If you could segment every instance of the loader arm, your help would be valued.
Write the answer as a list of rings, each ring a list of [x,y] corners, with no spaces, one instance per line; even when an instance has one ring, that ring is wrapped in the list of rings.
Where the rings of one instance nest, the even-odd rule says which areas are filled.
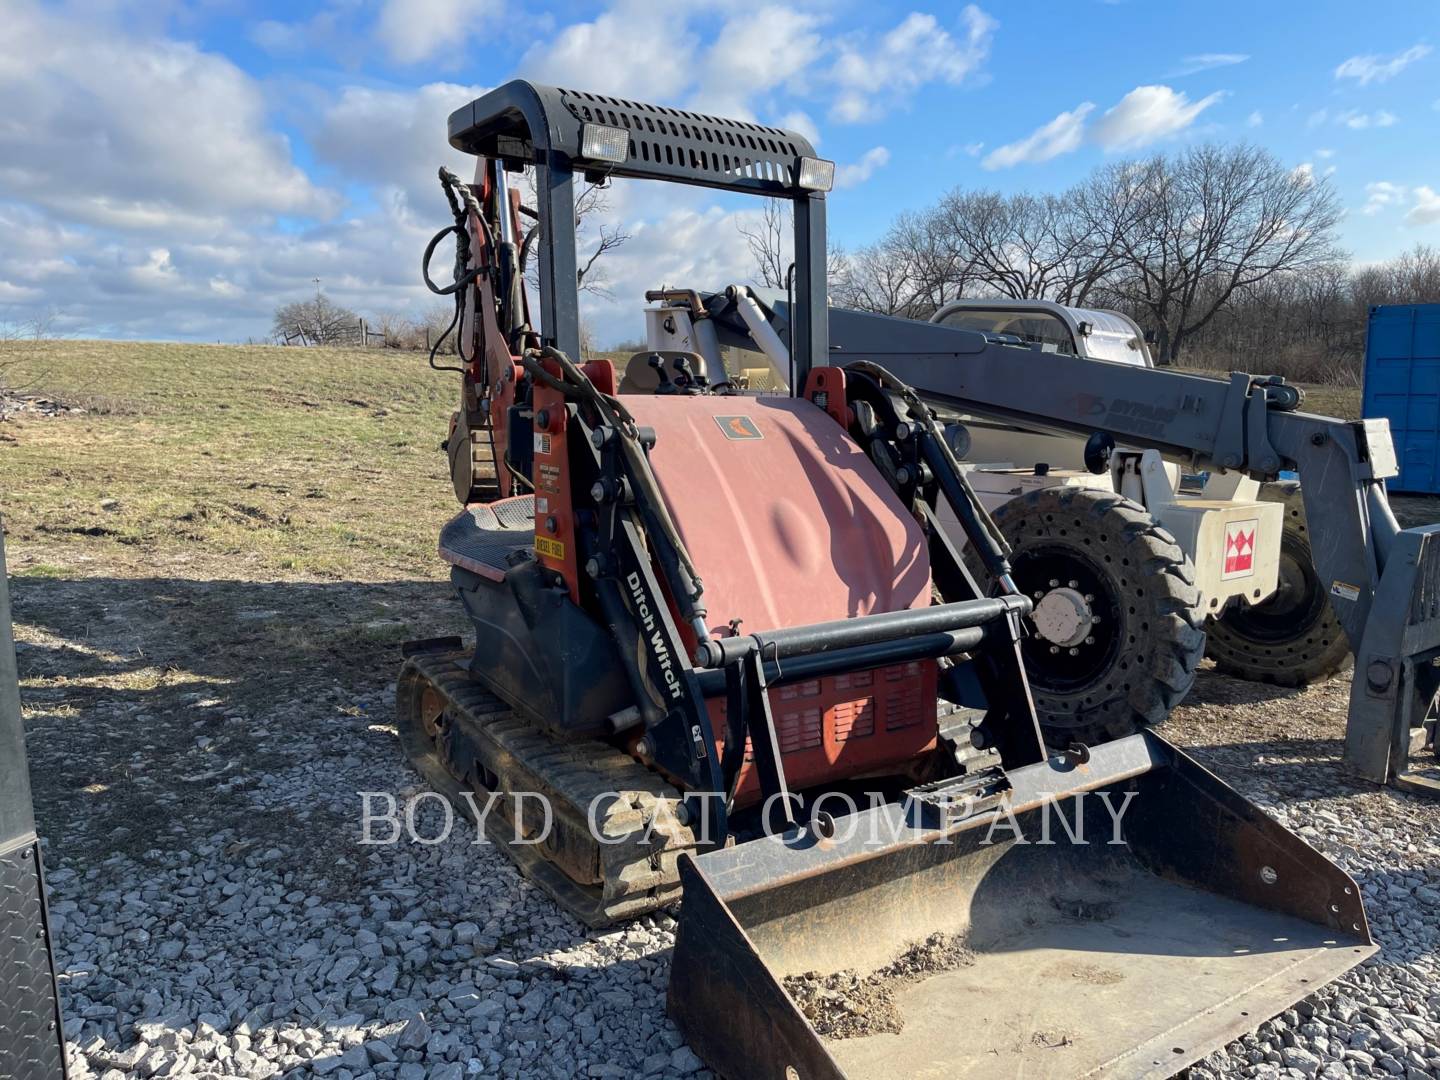
[[[1198,469],[1237,470],[1260,480],[1274,480],[1282,469],[1300,473],[1316,568],[1356,657],[1346,744],[1346,761],[1355,772],[1378,783],[1394,780],[1412,787],[1427,781],[1406,771],[1412,732],[1422,726],[1440,683],[1434,663],[1440,648],[1440,526],[1400,530],[1389,505],[1384,480],[1398,474],[1387,420],[1374,419],[1351,422],[1297,411],[1304,395],[1277,377],[1232,372],[1228,380],[1043,351],[1040,347],[1002,343],[974,331],[834,308],[830,320],[831,362],[842,366],[861,361],[883,364],[935,405],[1036,429],[1087,436],[1098,432],[1190,462]]]

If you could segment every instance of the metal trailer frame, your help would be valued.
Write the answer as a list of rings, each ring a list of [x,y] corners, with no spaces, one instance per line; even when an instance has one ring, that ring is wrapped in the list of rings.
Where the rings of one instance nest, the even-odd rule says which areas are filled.
[[[62,1080],[67,1075],[61,1010],[56,983],[43,878],[41,848],[36,831],[20,709],[3,536],[0,531],[0,1076],[20,1080]]]
[[[936,403],[1054,433],[1135,441],[1203,469],[1238,471],[1260,481],[1274,480],[1282,469],[1300,473],[1315,565],[1356,656],[1345,745],[1345,763],[1361,778],[1440,796],[1440,782],[1409,768],[1440,685],[1440,524],[1401,530],[1389,505],[1384,481],[1398,473],[1387,421],[1372,419],[1349,422],[1299,411],[1302,393],[1279,377],[1232,372],[1228,380],[1065,355],[994,341],[979,333],[887,316],[837,309],[830,311],[831,362],[879,362]]]

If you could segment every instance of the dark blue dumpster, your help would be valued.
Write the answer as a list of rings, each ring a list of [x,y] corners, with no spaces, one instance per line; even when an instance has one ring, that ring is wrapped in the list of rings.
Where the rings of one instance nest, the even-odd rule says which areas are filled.
[[[1363,415],[1368,418],[1388,418],[1401,473],[1387,485],[1393,491],[1440,494],[1440,304],[1378,305],[1370,310],[1364,374]]]

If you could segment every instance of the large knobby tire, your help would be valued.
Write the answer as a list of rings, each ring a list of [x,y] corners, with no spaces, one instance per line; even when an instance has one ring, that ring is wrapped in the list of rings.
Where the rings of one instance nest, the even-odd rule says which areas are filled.
[[[1192,565],[1177,543],[1139,504],[1109,492],[1059,486],[1041,489],[1003,504],[992,516],[1012,548],[1013,575],[1019,587],[1037,603],[1037,628],[1041,602],[1050,591],[1069,602],[1083,600],[1077,615],[1083,624],[1087,613],[1096,620],[1084,638],[1064,647],[1033,632],[1021,646],[1043,733],[1051,745],[1106,742],[1163,722],[1191,687],[1205,644]]]
[[[1258,605],[1234,604],[1209,626],[1207,653],[1222,672],[1246,680],[1297,688],[1328,677],[1343,669],[1351,658],[1350,644],[1331,607],[1327,590],[1314,568],[1300,484],[1290,480],[1261,485],[1260,501],[1282,503],[1284,511],[1277,592]]]

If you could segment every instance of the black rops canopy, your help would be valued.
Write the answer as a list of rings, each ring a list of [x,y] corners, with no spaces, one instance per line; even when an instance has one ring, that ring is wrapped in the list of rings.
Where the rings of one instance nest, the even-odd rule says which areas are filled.
[[[618,177],[657,180],[786,199],[793,204],[796,300],[791,343],[799,383],[811,366],[827,363],[824,192],[799,187],[801,159],[816,157],[812,144],[799,133],[769,126],[516,80],[499,87],[450,114],[449,143],[459,150],[510,164],[536,166],[541,235],[551,240],[540,245],[542,338],[573,356],[580,351],[572,176],[575,170]],[[624,162],[595,161],[582,156],[582,137],[586,123],[628,131],[628,153]],[[714,289],[728,282],[658,282],[654,284]]]

